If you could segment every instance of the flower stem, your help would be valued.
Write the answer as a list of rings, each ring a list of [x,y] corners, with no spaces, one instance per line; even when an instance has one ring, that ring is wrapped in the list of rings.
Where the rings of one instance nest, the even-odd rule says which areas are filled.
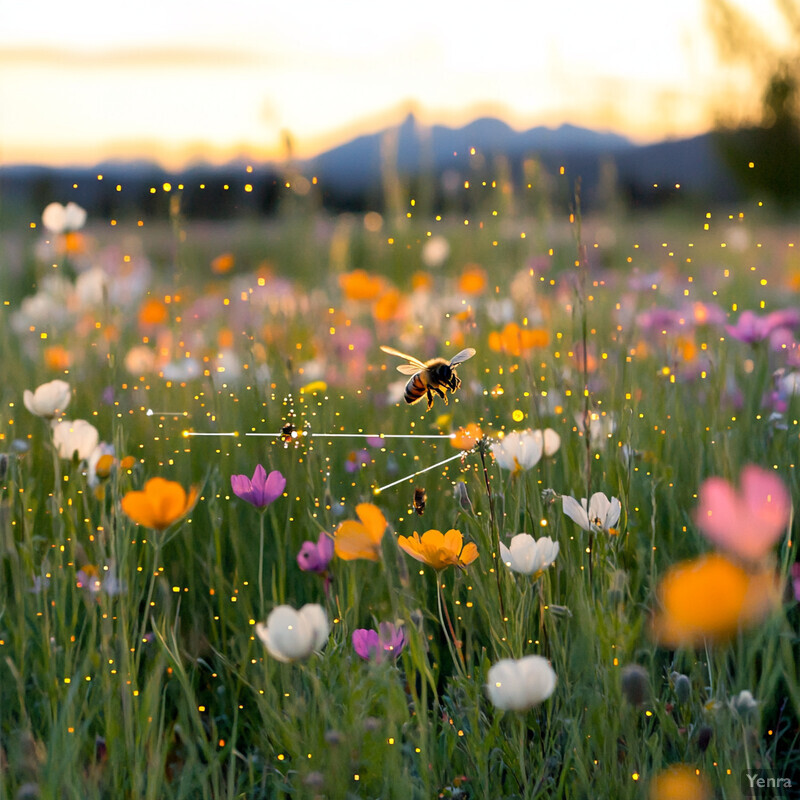
[[[451,654],[452,659],[461,673],[465,676],[466,670],[466,666],[460,644],[456,637],[448,611],[442,595],[442,585],[440,579],[439,573],[436,572],[437,594],[439,617]]]
[[[259,587],[259,619],[264,619],[265,609],[264,595],[263,572],[264,549],[265,539],[265,515],[263,509],[259,515],[260,525],[259,552],[259,573],[258,577]]]
[[[504,629],[506,625],[506,615],[500,576],[500,559],[499,536],[499,529],[496,522],[494,510],[494,499],[492,494],[490,482],[485,460],[485,440],[478,443],[478,452],[481,460],[483,472],[489,503],[490,522],[493,542],[493,557],[497,588]]]

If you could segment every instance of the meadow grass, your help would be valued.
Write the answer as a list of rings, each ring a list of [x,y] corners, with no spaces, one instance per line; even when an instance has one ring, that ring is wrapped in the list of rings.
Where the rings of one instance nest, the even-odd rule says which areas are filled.
[[[91,221],[76,243],[38,228],[10,232],[0,269],[8,278],[0,328],[5,376],[0,389],[0,446],[3,450],[0,519],[0,795],[14,798],[524,797],[623,798],[671,796],[658,780],[677,764],[696,772],[695,796],[738,798],[745,768],[798,779],[798,611],[791,588],[792,524],[768,554],[784,594],[756,623],[701,643],[665,644],[652,632],[659,584],[674,564],[713,550],[697,526],[698,491],[710,475],[736,482],[746,463],[770,469],[797,498],[798,398],[781,383],[799,365],[794,339],[747,344],[725,330],[747,308],[761,314],[796,307],[799,272],[791,233],[759,212],[571,218],[553,207],[535,216],[494,211],[490,197],[462,215],[398,218],[327,217],[292,206],[276,220],[207,225],[174,219],[144,224]],[[66,418],[90,420],[119,461],[92,486],[84,462],[55,453],[49,423],[26,410],[22,393],[56,377],[73,387]],[[328,589],[322,576],[299,570],[300,544],[355,518],[358,503],[374,503],[389,522],[377,561],[333,558]],[[254,631],[274,607],[321,603],[333,627],[324,650],[291,664],[273,659]],[[397,360],[378,350],[385,343],[424,360],[474,346],[478,354],[457,369],[463,384],[447,406],[404,405]],[[500,659],[545,655],[558,678],[552,696],[525,712],[502,711],[486,695],[487,672]],[[160,532],[138,525],[121,510],[121,499],[156,475],[199,489],[189,514]],[[436,572],[399,549],[397,536],[453,528],[479,549],[474,563]],[[503,470],[490,449],[512,430],[558,431],[561,447],[526,470]],[[511,572],[494,554],[518,532],[550,537],[561,545],[555,563],[536,578]],[[621,518],[612,533],[583,531],[562,512],[561,494],[585,498],[595,491],[621,500]],[[352,632],[386,620],[403,625],[408,642],[397,660],[366,661],[353,652]],[[286,490],[261,513],[232,492],[231,475],[251,475],[258,463],[285,476]],[[460,452],[443,435],[472,423],[487,437],[454,461],[401,481]],[[438,236],[450,252],[438,265],[427,247]],[[403,434],[377,442],[321,434]],[[423,516],[411,509],[416,485],[428,492]],[[734,701],[744,689],[758,701],[749,711]],[[290,422],[299,435],[289,443],[276,435]],[[622,675],[637,664],[638,695]],[[505,326],[538,332],[532,345]],[[652,321],[661,308],[675,311],[669,322]],[[261,523],[266,545],[259,564]]]

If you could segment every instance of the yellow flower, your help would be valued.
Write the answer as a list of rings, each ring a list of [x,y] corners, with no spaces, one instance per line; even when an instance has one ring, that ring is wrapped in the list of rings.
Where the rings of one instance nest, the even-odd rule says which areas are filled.
[[[158,477],[147,480],[142,491],[129,491],[121,500],[122,509],[130,519],[140,525],[162,531],[186,515],[194,505],[198,495],[197,487],[192,487],[188,494],[181,484]]]
[[[452,565],[463,568],[473,562],[478,556],[477,546],[473,543],[463,544],[463,537],[460,531],[452,529],[443,534],[439,530],[432,529],[425,532],[420,539],[419,533],[414,532],[413,537],[398,536],[398,545],[408,554],[417,560],[429,565],[438,571]]]
[[[660,608],[654,620],[654,633],[659,642],[665,647],[700,646],[706,640],[720,640],[731,636],[741,628],[751,627],[761,621],[780,600],[780,587],[775,574],[771,570],[747,571],[719,554],[708,554],[694,560],[680,563],[672,567],[662,580],[659,589]]]
[[[364,559],[378,561],[380,557],[380,550],[382,538],[388,523],[382,513],[375,505],[368,503],[362,503],[356,506],[356,513],[361,521],[347,520],[341,523],[334,534],[334,544],[336,556],[344,560]]]

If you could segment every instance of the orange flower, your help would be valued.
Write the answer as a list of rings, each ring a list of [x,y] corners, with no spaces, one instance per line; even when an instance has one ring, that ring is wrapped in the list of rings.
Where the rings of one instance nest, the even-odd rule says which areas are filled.
[[[416,290],[425,291],[433,288],[433,278],[429,273],[422,271],[416,271],[411,275],[412,288],[415,292]]]
[[[83,254],[87,251],[86,241],[83,235],[76,231],[69,231],[64,234],[63,239],[63,250],[66,254],[75,256]]]
[[[183,517],[190,511],[197,499],[198,491],[196,487],[192,487],[188,494],[181,484],[157,476],[148,480],[141,491],[129,491],[121,500],[122,509],[130,519],[140,525],[162,531]]]
[[[656,775],[650,785],[649,796],[650,800],[705,800],[712,796],[707,781],[698,772],[695,768],[685,764],[679,764],[672,766]]]
[[[233,267],[235,263],[234,255],[229,252],[225,252],[214,258],[211,262],[211,271],[216,274],[223,274],[229,272]]]
[[[365,559],[375,561],[379,561],[381,543],[383,535],[388,523],[382,513],[375,505],[368,503],[362,503],[356,506],[355,511],[361,522],[350,520],[343,521],[334,534],[334,544],[336,556],[344,560]]]
[[[69,369],[72,363],[72,357],[69,351],[60,345],[55,345],[45,349],[44,354],[45,365],[49,368],[60,372]]]
[[[672,567],[661,581],[658,593],[661,607],[655,618],[653,628],[656,637],[662,645],[669,647],[702,645],[703,641],[724,639],[734,634],[741,628],[756,625],[780,600],[780,586],[775,574],[768,569],[750,573],[721,555],[712,553],[693,560],[680,563]]]
[[[144,327],[151,326],[157,326],[166,322],[168,318],[168,312],[164,303],[157,299],[152,298],[145,301],[140,308],[138,317],[140,325]]]
[[[487,286],[487,275],[485,270],[476,264],[468,264],[458,280],[458,288],[460,292],[470,295],[478,295],[483,293]]]
[[[384,280],[379,276],[373,275],[362,269],[357,269],[350,272],[339,275],[339,283],[342,291],[346,298],[350,300],[364,300],[368,301],[375,300],[384,289]]]
[[[522,328],[515,323],[509,322],[501,332],[494,331],[490,333],[488,342],[490,349],[496,352],[501,352],[518,357],[534,348],[545,347],[549,342],[549,335],[546,330],[535,328]]]
[[[438,530],[432,529],[425,532],[421,538],[418,533],[414,532],[413,537],[398,536],[398,545],[409,555],[418,560],[431,566],[438,571],[452,565],[462,569],[474,561],[478,556],[477,546],[471,542],[464,545],[462,533],[452,528],[443,534]]]
[[[397,317],[401,304],[402,296],[398,289],[391,287],[380,294],[373,306],[373,314],[376,320],[380,322],[389,321]]]
[[[477,440],[481,439],[483,435],[481,428],[475,423],[470,423],[465,427],[460,427],[453,435],[451,439],[451,444],[458,449],[465,450],[471,450],[476,444]]]

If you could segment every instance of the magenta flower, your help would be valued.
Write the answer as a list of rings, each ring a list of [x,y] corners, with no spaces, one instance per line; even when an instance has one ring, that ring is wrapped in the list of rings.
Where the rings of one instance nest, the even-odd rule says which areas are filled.
[[[701,485],[699,493],[699,504],[696,514],[697,525],[709,540],[729,553],[751,562],[758,562],[766,556],[774,544],[786,530],[791,515],[791,498],[782,480],[772,472],[751,464],[742,469],[740,479],[740,491],[720,477],[711,477]]]
[[[283,492],[286,485],[286,479],[279,471],[274,470],[267,476],[265,469],[259,464],[255,469],[252,480],[243,475],[231,475],[231,484],[234,494],[260,510],[264,509],[278,498]]]
[[[316,544],[311,541],[304,541],[297,556],[297,561],[301,570],[322,574],[326,572],[329,564],[334,555],[334,539],[328,534],[322,531]]]
[[[389,622],[382,622],[379,626],[379,631],[368,629],[357,629],[353,631],[352,642],[355,652],[363,659],[378,663],[388,659],[396,659],[407,643],[407,638],[402,626],[396,626]]]
[[[770,337],[773,332],[780,328],[785,328],[791,330],[797,327],[800,323],[800,312],[796,309],[785,309],[772,312],[764,316],[760,316],[750,310],[742,311],[735,325],[726,325],[727,332],[735,339],[750,344],[754,344]]]

